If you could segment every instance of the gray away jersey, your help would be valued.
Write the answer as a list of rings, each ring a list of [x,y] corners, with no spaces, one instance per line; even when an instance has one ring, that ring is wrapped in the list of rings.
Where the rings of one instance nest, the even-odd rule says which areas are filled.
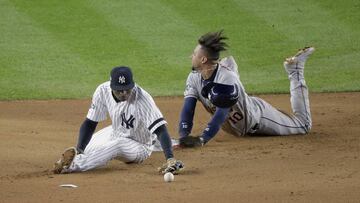
[[[92,99],[92,103],[87,115],[88,119],[98,122],[106,120],[108,114],[112,121],[112,125],[113,131],[112,136],[126,137],[146,145],[150,146],[155,142],[156,138],[154,131],[160,126],[166,123],[161,112],[159,110],[151,96],[143,89],[139,86],[135,85],[129,98],[127,101],[117,103],[113,98],[110,86],[110,82],[105,82],[97,87]]]
[[[260,118],[260,113],[259,109],[256,105],[256,101],[254,101],[247,95],[241,82],[240,77],[238,71],[238,67],[233,57],[229,56],[230,57],[223,58],[220,62],[213,82],[221,84],[230,85],[236,85],[239,90],[239,97],[238,101],[231,109],[228,115],[226,120],[222,126],[222,129],[230,133],[234,133],[240,136],[244,135],[248,132],[251,132],[251,128],[259,121],[255,118]],[[186,89],[184,93],[185,98],[188,97],[193,97],[200,101],[209,113],[214,114],[216,109],[216,107],[211,103],[209,99],[202,96],[201,91],[203,87],[202,81],[201,74],[196,72],[191,72],[187,79],[186,85]]]

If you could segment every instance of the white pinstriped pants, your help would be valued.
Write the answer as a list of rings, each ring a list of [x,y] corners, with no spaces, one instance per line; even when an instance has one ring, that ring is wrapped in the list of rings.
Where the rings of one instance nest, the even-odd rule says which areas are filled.
[[[131,162],[136,163],[140,163],[146,159],[151,155],[152,150],[142,144],[138,142],[125,137],[116,137],[112,136],[112,126],[108,126],[95,133],[89,143],[85,149],[83,154],[76,155],[74,159],[67,172],[84,171],[90,170],[99,167],[106,165],[110,160],[114,159],[118,159],[122,161],[127,163]]]

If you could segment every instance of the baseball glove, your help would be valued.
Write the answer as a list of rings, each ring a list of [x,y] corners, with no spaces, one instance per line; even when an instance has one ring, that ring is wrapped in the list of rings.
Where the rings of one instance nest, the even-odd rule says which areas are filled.
[[[168,172],[171,172],[173,174],[178,174],[184,167],[184,166],[183,162],[174,158],[169,158],[171,159],[168,159],[166,163],[165,163],[160,167],[158,168],[158,172],[162,174],[164,174]]]
[[[185,137],[179,139],[179,143],[180,147],[186,148],[190,148],[199,147],[204,145],[204,141],[203,141],[202,137],[199,136],[195,136],[189,135]]]

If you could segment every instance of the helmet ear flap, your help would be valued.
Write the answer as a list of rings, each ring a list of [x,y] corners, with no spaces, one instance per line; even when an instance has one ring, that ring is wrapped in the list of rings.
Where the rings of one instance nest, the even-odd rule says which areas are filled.
[[[229,108],[236,104],[238,100],[239,96],[239,91],[238,87],[234,84],[235,85],[231,85],[217,84],[210,89],[209,94],[209,98],[212,104],[216,106],[216,107],[225,108]]]

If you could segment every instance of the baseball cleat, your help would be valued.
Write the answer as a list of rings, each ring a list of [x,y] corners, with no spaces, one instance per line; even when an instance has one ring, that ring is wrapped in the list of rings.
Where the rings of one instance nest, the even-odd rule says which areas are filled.
[[[302,49],[301,49],[293,56],[285,59],[284,64],[284,66],[286,70],[289,74],[296,70],[305,68],[304,67],[304,65],[309,55],[311,55],[315,50],[315,48],[313,47],[306,47]]]
[[[66,149],[59,160],[54,164],[54,166],[53,170],[54,174],[58,174],[65,173],[66,169],[68,169],[72,162],[74,158],[77,153],[77,151],[75,147],[71,147],[67,149]]]

